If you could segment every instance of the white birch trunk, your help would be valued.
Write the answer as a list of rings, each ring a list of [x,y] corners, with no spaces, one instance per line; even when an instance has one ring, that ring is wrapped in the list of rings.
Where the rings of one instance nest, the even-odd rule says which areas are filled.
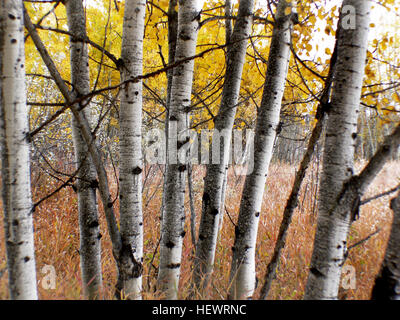
[[[18,300],[34,300],[38,299],[37,292],[32,214],[33,210],[31,197],[29,153],[30,151],[28,135],[29,131],[28,116],[28,109],[26,104],[24,35],[23,22],[23,8],[22,1],[16,0],[1,1],[0,8],[0,83],[1,93],[0,100],[2,164],[2,186],[4,221],[10,298]]]
[[[233,256],[230,277],[230,299],[244,299],[251,298],[254,292],[256,279],[255,268],[255,254],[258,225],[268,169],[272,155],[276,132],[279,122],[282,98],[284,93],[286,77],[288,69],[290,54],[290,46],[292,26],[292,14],[284,11],[292,6],[290,1],[281,0],[278,4],[269,55],[267,71],[262,100],[257,120],[254,149],[254,169],[246,177],[240,208],[238,221],[235,231],[235,242],[233,248]]]
[[[80,238],[80,261],[82,278],[85,296],[90,299],[94,299],[99,298],[100,290],[102,285],[100,232],[96,194],[97,182],[97,177],[96,172],[91,160],[87,145],[82,136],[80,128],[74,116],[72,122],[72,130],[75,150],[76,168],[79,169],[77,186],[79,218]],[[86,39],[85,11],[81,0],[69,0],[65,2],[67,14],[69,30],[72,35],[70,42],[71,78],[73,89],[72,93],[74,97],[90,93],[90,83],[88,51],[87,44],[76,39]],[[86,107],[82,112],[90,123],[90,108]]]
[[[193,59],[176,67],[173,72],[169,107],[168,146],[168,153],[165,189],[165,206],[162,218],[160,252],[160,261],[158,279],[158,287],[163,294],[165,299],[177,299],[179,284],[181,259],[183,239],[185,234],[184,226],[185,220],[184,200],[187,164],[187,156],[185,151],[189,142],[188,138],[189,116],[189,107],[191,103],[191,94],[194,64]],[[200,16],[203,1],[191,0],[179,0],[178,33],[175,56],[175,61],[195,55]],[[177,160],[178,152],[182,156]]]
[[[101,197],[109,234],[112,244],[112,252],[117,264],[119,271],[120,269],[120,253],[122,249],[122,245],[120,233],[114,213],[113,206],[113,200],[109,188],[107,174],[103,164],[102,158],[96,144],[93,143],[95,138],[92,134],[91,129],[84,113],[79,112],[77,106],[73,104],[74,100],[72,95],[57,69],[47,50],[30,19],[29,15],[25,11],[24,18],[24,22],[28,31],[49,72],[70,108],[80,128],[83,137],[89,149],[91,158],[96,169],[99,185],[99,192]],[[120,297],[118,287],[116,293],[117,297]]]
[[[195,266],[194,273],[194,283],[198,288],[207,286],[213,268],[220,221],[223,214],[221,202],[224,197],[222,194],[223,190],[223,183],[229,161],[229,152],[233,126],[236,113],[242,74],[248,41],[251,30],[253,16],[254,0],[241,0],[239,4],[239,10],[233,32],[229,38],[230,44],[227,55],[227,67],[219,112],[215,120],[215,130],[226,133],[226,138],[220,148],[220,160],[218,164],[211,164],[207,166],[203,196],[202,211],[199,232],[199,237],[197,242]]]
[[[143,238],[142,193],[142,176],[143,164],[141,143],[142,115],[142,81],[130,83],[123,87],[121,94],[120,119],[120,170],[119,174],[120,188],[120,228],[122,243],[122,248],[120,256],[121,263],[118,285],[123,292],[124,297],[130,299],[141,299],[142,286]],[[123,64],[120,68],[122,81],[128,80],[142,74],[144,25],[146,8],[146,0],[127,0],[125,6],[121,59]]]
[[[336,205],[344,184],[353,175],[353,163],[357,130],[357,122],[367,46],[370,10],[370,1],[360,0],[344,0],[343,6],[350,6],[355,9],[356,28],[344,29],[342,25],[344,21],[339,24],[338,53],[331,101],[328,116],[324,154],[324,160],[319,193],[319,213],[311,265],[304,299],[337,299],[342,266],[346,249],[347,234],[351,223],[351,210],[345,214],[332,210]],[[348,13],[343,13],[339,19],[343,20]]]

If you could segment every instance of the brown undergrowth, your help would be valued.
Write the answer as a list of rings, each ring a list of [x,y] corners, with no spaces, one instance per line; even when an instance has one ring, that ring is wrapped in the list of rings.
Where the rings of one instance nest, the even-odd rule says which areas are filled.
[[[79,237],[76,195],[71,187],[67,187],[37,207],[34,214],[36,257],[39,294],[40,299],[83,299],[79,262]],[[317,167],[315,163],[309,170],[300,195],[299,206],[295,213],[276,278],[270,292],[269,299],[301,299],[304,291],[312,249],[317,210],[316,205]],[[369,299],[370,292],[381,263],[389,234],[392,215],[389,205],[390,195],[374,200],[361,208],[360,217],[352,226],[349,238],[349,245],[357,242],[380,228],[379,233],[350,251],[346,264],[354,266],[356,272],[356,289],[340,289],[340,299]],[[258,285],[257,290],[261,287],[263,276],[272,253],[278,232],[283,210],[294,178],[295,168],[286,164],[276,163],[271,166],[265,190],[263,207],[260,221],[256,253]],[[144,210],[144,299],[157,299],[161,296],[154,291],[158,262],[158,246],[160,231],[160,210],[162,195],[162,174],[158,166],[146,167],[144,182],[143,202]],[[232,170],[229,175],[226,202],[226,211],[217,249],[214,274],[208,290],[196,298],[203,299],[225,299],[227,295],[232,246],[234,239],[234,225],[237,219],[244,176],[236,176]],[[99,204],[102,236],[102,262],[104,287],[103,298],[112,300],[116,278],[115,267],[103,212]],[[187,232],[184,242],[182,267],[180,299],[188,298],[194,253],[190,238],[189,215],[189,201],[187,197]],[[364,197],[368,197],[390,189],[397,185],[400,175],[400,162],[389,162],[375,180]],[[52,180],[43,174],[32,173],[33,199],[37,201],[56,188],[60,182]],[[193,171],[195,204],[198,222],[201,212],[201,200],[205,168],[195,166]],[[53,265],[56,271],[56,288],[52,290],[43,288],[40,282],[43,278],[42,269],[46,265]],[[0,273],[6,266],[3,225],[3,217],[1,213],[0,230]],[[7,271],[0,277],[0,299],[7,299]],[[116,196],[117,187],[113,172],[110,170],[111,191]],[[118,200],[115,204],[118,213]]]

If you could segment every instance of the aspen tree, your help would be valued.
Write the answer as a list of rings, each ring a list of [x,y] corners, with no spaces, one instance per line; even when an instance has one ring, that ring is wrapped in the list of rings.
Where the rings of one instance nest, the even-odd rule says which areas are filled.
[[[217,133],[224,133],[223,143],[220,146],[220,158],[218,163],[212,163],[207,166],[202,202],[202,210],[196,252],[196,256],[194,274],[194,282],[197,287],[206,287],[213,268],[220,221],[223,214],[223,204],[225,188],[230,147],[233,126],[237,108],[241,81],[248,41],[250,35],[253,18],[254,0],[240,0],[238,13],[232,34],[226,37],[226,41],[228,41],[226,71],[219,112],[215,119],[214,128]],[[227,32],[229,32],[230,28],[228,23]]]
[[[119,274],[118,285],[123,291],[124,296],[133,299],[141,299],[142,284],[143,240],[142,190],[142,176],[143,164],[141,139],[142,121],[142,81],[129,83],[123,87],[121,95],[120,118],[120,226],[122,248],[120,256],[122,269]],[[144,24],[146,9],[146,0],[127,0],[125,5],[121,59],[121,81],[125,81],[142,74]]]
[[[346,251],[347,237],[350,225],[352,221],[351,212],[351,207],[344,211],[333,210],[343,194],[343,185],[353,176],[353,168],[355,145],[357,134],[357,122],[368,41],[369,21],[371,2],[363,0],[344,0],[340,16],[337,59],[337,64],[335,69],[331,100],[329,108],[324,153],[324,159],[318,199],[319,203],[317,228],[309,274],[304,299],[337,299],[342,267]]]
[[[235,238],[230,276],[230,299],[246,299],[252,297],[254,292],[256,279],[255,268],[255,253],[258,225],[268,169],[272,156],[274,143],[279,122],[281,106],[289,64],[291,33],[296,14],[292,9],[292,1],[280,0],[277,6],[267,68],[262,100],[257,117],[254,147],[254,169],[246,177],[240,207],[239,216],[235,232]]]
[[[22,1],[16,0],[1,1],[0,8],[0,106],[2,166],[2,192],[6,248],[10,298],[14,300],[34,300],[38,299],[36,278],[34,245],[33,220],[33,211],[30,180],[30,152],[29,139],[28,108],[26,102],[25,65],[23,5]]]
[[[72,129],[75,153],[76,167],[79,171],[77,175],[78,180],[77,184],[78,205],[80,236],[80,245],[81,271],[84,290],[86,296],[90,299],[95,299],[99,297],[99,291],[102,285],[100,232],[96,193],[97,183],[97,175],[89,154],[88,148],[76,119],[72,117]],[[87,45],[82,39],[86,39],[86,22],[84,8],[81,0],[68,0],[64,2],[66,6],[69,30],[72,35],[70,41],[71,79],[73,90],[71,94],[73,98],[90,93],[90,82],[88,48]],[[84,113],[90,124],[91,115],[89,106],[79,112]],[[85,105],[89,101],[83,101],[80,105]]]
[[[168,133],[168,154],[164,195],[164,209],[162,217],[160,251],[160,261],[158,279],[158,287],[167,299],[177,299],[183,239],[185,233],[184,227],[185,219],[185,210],[184,205],[187,162],[187,150],[189,143],[189,111],[190,107],[194,65],[194,59],[190,60],[174,68],[171,87],[169,106]],[[195,55],[200,16],[203,1],[189,0],[179,0],[177,41],[175,55],[175,61]]]

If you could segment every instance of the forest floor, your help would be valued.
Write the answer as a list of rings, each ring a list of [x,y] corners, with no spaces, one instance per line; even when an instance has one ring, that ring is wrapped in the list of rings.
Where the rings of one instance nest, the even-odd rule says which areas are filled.
[[[79,262],[79,236],[76,194],[69,186],[41,204],[34,213],[36,258],[39,294],[40,299],[83,299]],[[315,198],[318,182],[317,163],[310,168],[303,185],[298,208],[295,213],[279,268],[268,299],[302,299],[311,256],[316,223],[317,204]],[[369,299],[373,283],[382,261],[390,230],[392,215],[389,205],[390,195],[375,200],[361,207],[359,219],[352,225],[348,243],[349,247],[380,228],[380,232],[350,251],[346,264],[354,267],[356,272],[356,289],[340,288],[340,299]],[[286,164],[276,163],[271,165],[265,191],[257,243],[256,260],[258,283],[256,297],[263,281],[264,274],[273,250],[282,217],[283,210],[292,185],[296,168]],[[160,210],[162,195],[162,175],[158,167],[154,166],[145,170],[143,199],[144,213],[144,299],[158,299],[159,295],[153,289],[156,281],[158,262],[158,247],[160,231]],[[204,296],[198,296],[197,299],[225,299],[229,288],[229,274],[231,258],[231,250],[234,239],[234,224],[237,219],[244,176],[236,176],[232,171],[229,175],[224,220],[217,248],[214,273],[211,284]],[[116,275],[105,219],[100,204],[102,243],[102,263],[104,288],[103,299],[112,299]],[[180,299],[184,299],[188,296],[193,260],[193,246],[191,241],[189,200],[187,198],[187,233],[184,242],[181,281]],[[399,183],[400,173],[400,162],[389,162],[367,191],[365,198],[381,193],[394,187]],[[59,183],[42,174],[37,170],[32,171],[33,198],[35,202],[56,188]],[[3,214],[0,216],[0,299],[7,299],[7,272],[2,272],[6,267],[3,225]],[[195,203],[198,222],[201,212],[201,200],[205,168],[195,166],[193,171]],[[45,265],[52,265],[56,273],[56,289],[48,289],[40,282],[47,275]],[[114,178],[114,173],[110,171],[111,190],[116,196],[117,185]],[[118,201],[115,202],[116,210],[118,213]],[[357,169],[363,167],[359,162]]]

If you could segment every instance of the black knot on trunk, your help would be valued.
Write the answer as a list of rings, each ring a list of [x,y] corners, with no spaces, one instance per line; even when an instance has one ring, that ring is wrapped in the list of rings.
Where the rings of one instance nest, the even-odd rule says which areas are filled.
[[[313,267],[310,269],[310,272],[317,277],[323,277],[324,275],[324,274],[320,272],[317,268]]]
[[[180,39],[184,40],[185,41],[189,40],[192,38],[188,35],[187,35],[183,32],[181,32],[180,36],[179,34]]]
[[[117,69],[121,70],[123,68],[124,64],[124,63],[123,59],[119,58],[116,62],[116,65]]]
[[[99,183],[97,179],[96,180],[92,180],[90,183],[90,188],[96,189],[99,188]]]
[[[219,211],[218,209],[214,208],[213,208],[210,213],[210,214],[214,216],[218,215]]]
[[[166,247],[170,249],[171,249],[176,246],[175,245],[173,242],[169,241],[166,243]]]
[[[142,174],[142,168],[138,167],[134,167],[136,168],[133,168],[132,173],[136,175],[140,174],[141,172]]]
[[[181,172],[187,171],[185,170],[187,169],[186,165],[181,165],[178,167],[178,171]]]
[[[207,206],[210,201],[210,197],[208,193],[206,192],[204,192],[203,195],[203,200],[202,198],[203,202],[203,205]]]
[[[243,234],[241,233],[243,232],[241,232],[239,227],[237,226],[235,226],[235,236],[238,237]]]
[[[283,125],[283,122],[279,122],[279,123],[276,129],[276,134],[279,135],[281,133]]]
[[[183,146],[188,143],[190,142],[190,137],[186,137],[185,140],[181,141],[178,141],[177,144],[177,149],[179,150]]]
[[[90,223],[88,225],[89,228],[95,228],[99,226],[99,224],[97,220],[95,220]]]
[[[29,131],[28,133],[27,131],[26,135],[26,139],[28,143],[31,143],[32,141],[32,137]]]

